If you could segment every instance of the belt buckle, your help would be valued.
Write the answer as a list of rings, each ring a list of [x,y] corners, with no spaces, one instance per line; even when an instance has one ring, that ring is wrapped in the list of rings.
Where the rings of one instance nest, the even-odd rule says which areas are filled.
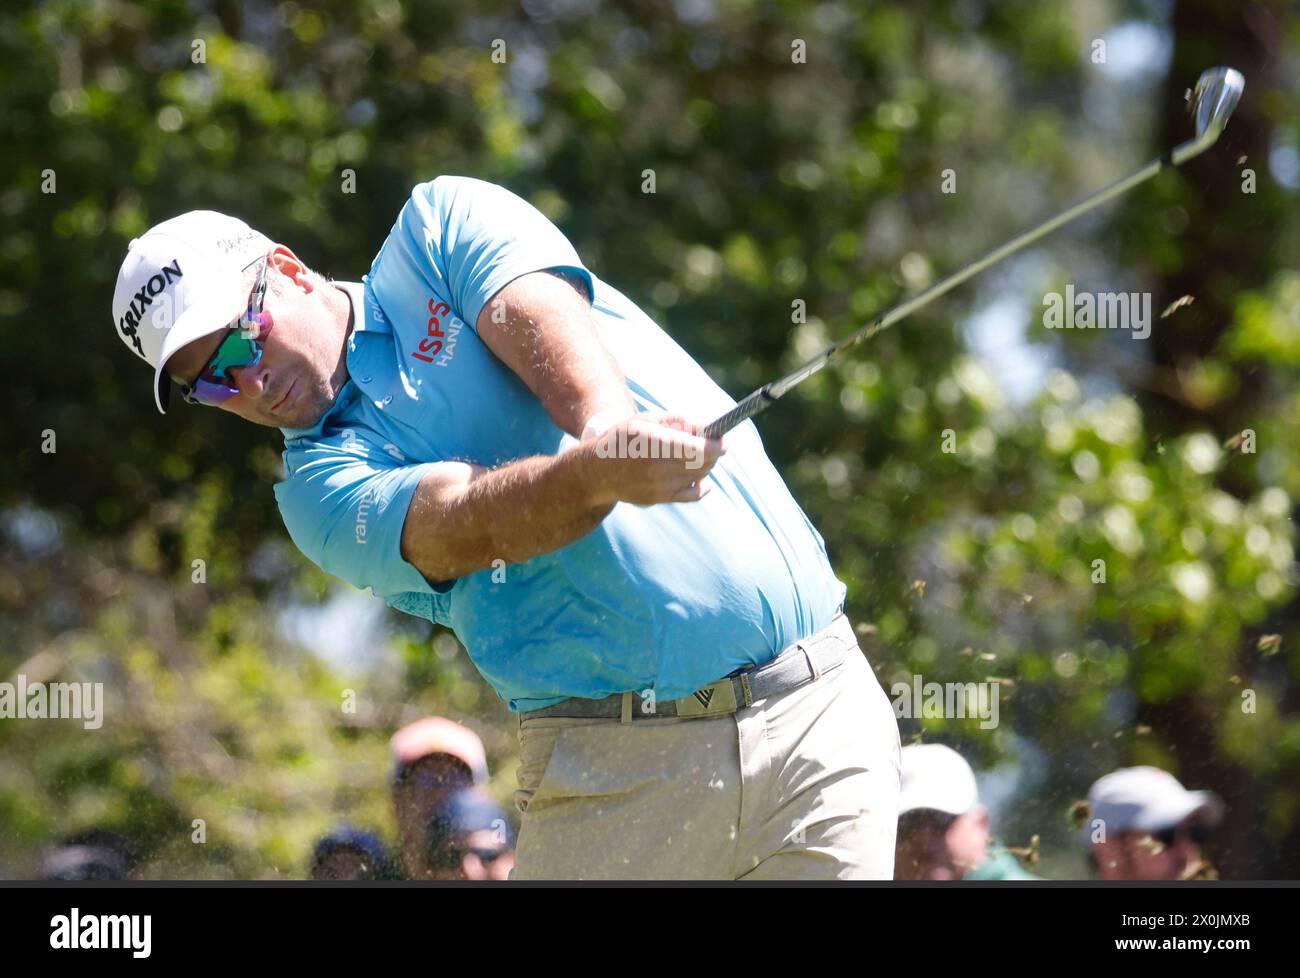
[[[675,704],[678,717],[694,717],[720,715],[735,713],[737,709],[737,699],[733,684],[729,678],[720,680],[697,690],[692,694],[677,700]]]

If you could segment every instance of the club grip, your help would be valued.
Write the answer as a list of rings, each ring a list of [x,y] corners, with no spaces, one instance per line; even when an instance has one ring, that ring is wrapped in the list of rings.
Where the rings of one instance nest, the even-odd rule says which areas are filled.
[[[703,436],[707,438],[718,438],[744,421],[765,409],[776,400],[769,393],[770,385],[766,385],[749,395],[729,411],[702,429]]]

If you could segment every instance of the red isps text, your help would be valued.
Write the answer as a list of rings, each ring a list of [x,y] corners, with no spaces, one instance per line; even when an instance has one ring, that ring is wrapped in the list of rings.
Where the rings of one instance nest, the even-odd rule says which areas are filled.
[[[412,351],[412,356],[426,362],[432,363],[434,357],[442,350],[445,334],[441,327],[439,316],[446,316],[450,311],[450,307],[444,302],[435,302],[435,298],[430,298],[427,303],[430,314],[427,326],[428,336],[419,341],[419,352]]]

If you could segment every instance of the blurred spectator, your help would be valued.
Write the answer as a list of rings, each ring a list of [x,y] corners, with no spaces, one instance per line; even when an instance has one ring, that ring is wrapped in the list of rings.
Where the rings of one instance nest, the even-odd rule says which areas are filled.
[[[325,836],[316,844],[311,861],[310,878],[314,880],[380,880],[397,878],[387,848],[379,837],[373,833],[349,826],[340,826]]]
[[[468,788],[451,795],[434,811],[427,825],[423,878],[442,880],[506,880],[514,864],[514,833],[505,810],[477,791]]]
[[[135,863],[134,847],[120,834],[106,829],[92,829],[66,838],[46,853],[38,871],[38,879],[70,881],[85,880],[126,880]]]
[[[466,727],[442,717],[428,717],[400,729],[391,740],[394,763],[392,790],[394,813],[400,840],[400,860],[406,875],[411,878],[425,878],[422,866],[425,852],[426,830],[434,811],[454,793],[460,789],[487,784],[488,776],[485,752],[479,737]]]
[[[943,745],[915,744],[902,749],[900,810],[894,876],[901,880],[1034,880],[1039,878],[1023,870],[1013,855],[1001,849],[990,850],[989,811],[979,802],[975,776],[970,766],[957,752]]]
[[[1190,878],[1207,868],[1200,849],[1208,830],[1221,822],[1225,810],[1221,798],[1209,791],[1188,791],[1174,776],[1156,767],[1144,766],[1116,770],[1095,782],[1088,792],[1090,816],[1083,838],[1093,868],[1104,880],[1173,880]]]

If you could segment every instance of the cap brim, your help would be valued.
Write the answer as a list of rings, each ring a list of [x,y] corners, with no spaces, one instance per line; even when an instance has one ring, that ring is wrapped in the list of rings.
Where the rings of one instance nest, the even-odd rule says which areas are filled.
[[[899,815],[914,811],[934,811],[953,816],[960,816],[972,810],[978,803],[978,799],[965,806],[963,801],[934,792],[914,792],[900,796]]]
[[[223,288],[215,290],[202,300],[193,303],[177,320],[164,338],[155,369],[155,403],[160,413],[165,413],[169,403],[171,379],[166,372],[166,364],[173,355],[191,342],[226,328],[246,309],[246,301],[236,289]]]
[[[1215,793],[1205,790],[1185,791],[1176,804],[1149,809],[1136,819],[1130,829],[1146,832],[1154,832],[1171,828],[1194,816],[1208,828],[1213,828],[1221,822],[1225,811],[1224,803]]]
[[[1222,821],[1225,813],[1225,805],[1221,798],[1213,792],[1206,790],[1199,790],[1190,793],[1200,802],[1191,814],[1199,813],[1207,828],[1217,827]]]

